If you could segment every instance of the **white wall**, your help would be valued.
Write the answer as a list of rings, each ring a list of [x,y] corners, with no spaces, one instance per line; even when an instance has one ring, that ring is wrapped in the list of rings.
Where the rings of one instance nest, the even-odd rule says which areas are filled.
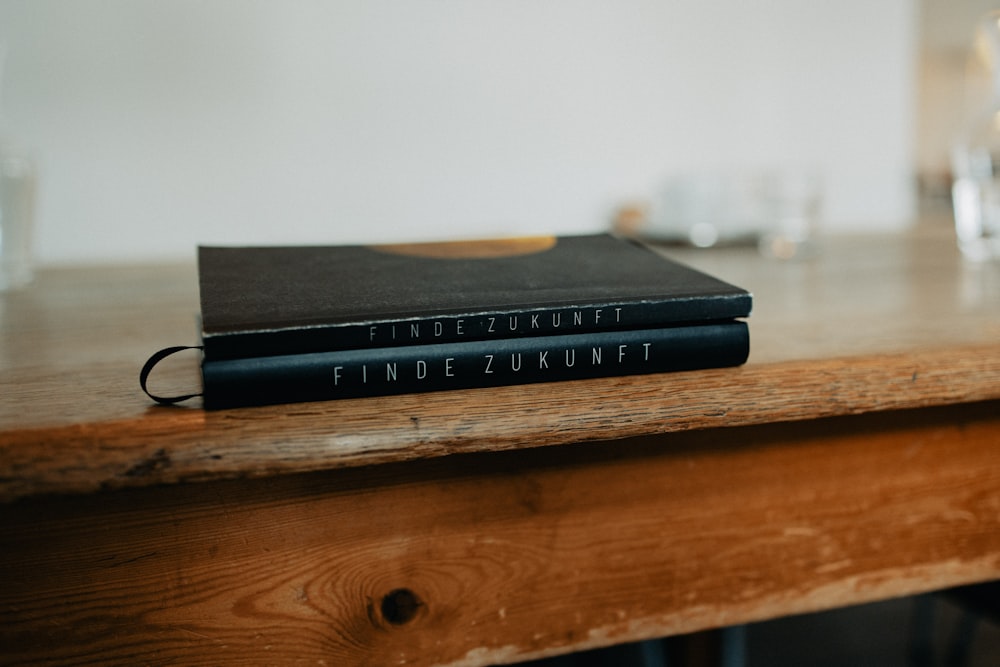
[[[201,0],[0,0],[0,38],[8,48],[2,104],[8,132],[31,150],[40,167],[38,254],[47,263],[191,256],[196,243],[350,242],[593,230],[605,226],[610,210],[626,198],[652,195],[670,173],[812,163],[827,173],[826,214],[841,229],[900,226],[912,214],[915,12],[913,0],[844,0],[824,4],[791,0],[642,1],[582,0],[342,0],[338,2]]]

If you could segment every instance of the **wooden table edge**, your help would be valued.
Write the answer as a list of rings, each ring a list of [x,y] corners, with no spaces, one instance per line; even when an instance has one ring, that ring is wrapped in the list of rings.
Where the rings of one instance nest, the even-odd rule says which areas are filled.
[[[0,503],[41,494],[68,494],[157,484],[254,477],[381,464],[465,453],[508,450],[662,434],[699,429],[755,425],[986,401],[1000,399],[1000,345],[979,345],[810,361],[755,363],[736,368],[513,387],[300,404],[212,412],[199,409],[152,407],[134,418],[0,432]]]

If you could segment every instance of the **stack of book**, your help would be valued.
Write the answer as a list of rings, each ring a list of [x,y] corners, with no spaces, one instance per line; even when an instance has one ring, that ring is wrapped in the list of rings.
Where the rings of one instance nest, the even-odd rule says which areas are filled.
[[[752,308],[749,292],[674,262],[639,244],[608,235],[592,235],[467,242],[371,246],[199,248],[203,359],[202,368],[204,405],[208,409],[630,375],[739,365],[746,361],[750,347],[745,318]]]

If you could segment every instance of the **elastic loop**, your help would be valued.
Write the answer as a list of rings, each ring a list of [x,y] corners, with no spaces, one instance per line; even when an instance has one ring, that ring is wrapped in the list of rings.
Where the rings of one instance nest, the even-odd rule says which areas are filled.
[[[167,357],[179,352],[189,350],[199,350],[204,349],[200,346],[173,346],[161,350],[155,353],[148,359],[140,372],[140,385],[143,391],[153,400],[163,405],[172,405],[202,395],[202,393],[195,393],[171,397],[164,397],[155,395],[148,390],[147,386],[147,382],[149,375],[154,367],[161,361]]]

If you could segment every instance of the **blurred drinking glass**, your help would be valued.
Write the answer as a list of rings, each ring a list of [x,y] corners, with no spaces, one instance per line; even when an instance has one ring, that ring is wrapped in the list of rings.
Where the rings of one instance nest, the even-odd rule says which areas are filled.
[[[762,193],[764,215],[762,221],[758,247],[763,256],[778,259],[800,259],[812,256],[816,251],[816,238],[822,202],[822,179],[813,169],[777,170],[767,177]]]
[[[9,153],[0,146],[0,290],[18,289],[31,282],[33,275],[32,240],[34,219],[35,175],[33,165],[27,158]]]

